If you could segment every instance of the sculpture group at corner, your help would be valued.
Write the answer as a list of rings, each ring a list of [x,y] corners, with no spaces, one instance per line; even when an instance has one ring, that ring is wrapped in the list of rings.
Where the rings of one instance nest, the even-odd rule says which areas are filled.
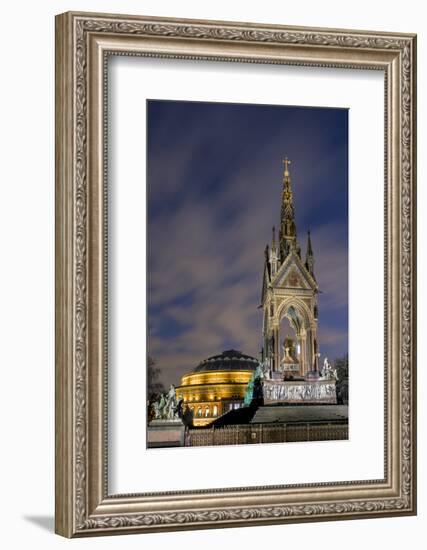
[[[155,420],[174,420],[182,418],[183,410],[182,406],[183,404],[183,399],[177,399],[175,387],[172,383],[167,393],[161,394],[159,398],[152,405]]]
[[[327,357],[325,357],[323,365],[323,368],[320,373],[322,378],[327,379],[338,381],[338,378],[337,369],[333,369],[330,363],[329,362]]]

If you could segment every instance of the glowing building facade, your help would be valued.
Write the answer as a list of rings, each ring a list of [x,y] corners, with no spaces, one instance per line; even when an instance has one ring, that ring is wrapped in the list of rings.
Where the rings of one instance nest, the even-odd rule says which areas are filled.
[[[210,357],[204,360],[192,371],[183,376],[180,385],[176,389],[177,399],[183,398],[184,408],[188,407],[193,412],[193,422],[195,426],[203,426],[230,410],[240,408],[242,405],[247,385],[254,371],[259,363],[257,359],[232,349],[224,351],[222,354]]]

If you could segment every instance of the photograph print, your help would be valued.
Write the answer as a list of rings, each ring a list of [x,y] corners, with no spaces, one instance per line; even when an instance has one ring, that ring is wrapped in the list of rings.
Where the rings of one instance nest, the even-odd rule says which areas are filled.
[[[147,336],[147,448],[300,442],[348,439],[349,373],[348,348],[348,109],[334,108],[160,100],[147,100]]]

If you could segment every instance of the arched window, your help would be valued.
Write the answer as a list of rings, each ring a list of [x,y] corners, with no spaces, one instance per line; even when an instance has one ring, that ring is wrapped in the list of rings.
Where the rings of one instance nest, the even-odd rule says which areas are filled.
[[[206,407],[205,412],[205,417],[208,417],[209,415],[209,407]]]
[[[197,414],[200,418],[202,415],[202,409],[203,408],[199,407],[197,413]]]
[[[217,416],[218,414],[218,409],[217,405],[214,405],[213,408],[213,416]]]

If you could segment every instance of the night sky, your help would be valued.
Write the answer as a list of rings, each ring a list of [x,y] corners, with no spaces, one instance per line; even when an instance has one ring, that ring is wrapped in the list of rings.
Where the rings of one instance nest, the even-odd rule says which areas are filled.
[[[163,101],[147,101],[148,174],[148,352],[162,372],[162,380],[166,385],[179,383],[181,375],[191,370],[204,358],[234,348],[258,358],[261,346],[262,317],[260,305],[265,245],[271,242],[272,225],[279,229],[283,169],[282,158],[291,158],[290,172],[293,191],[298,240],[305,260],[307,232],[310,228],[315,260],[314,272],[320,288],[318,338],[321,363],[326,355],[332,361],[348,352],[348,112],[344,109]]]

